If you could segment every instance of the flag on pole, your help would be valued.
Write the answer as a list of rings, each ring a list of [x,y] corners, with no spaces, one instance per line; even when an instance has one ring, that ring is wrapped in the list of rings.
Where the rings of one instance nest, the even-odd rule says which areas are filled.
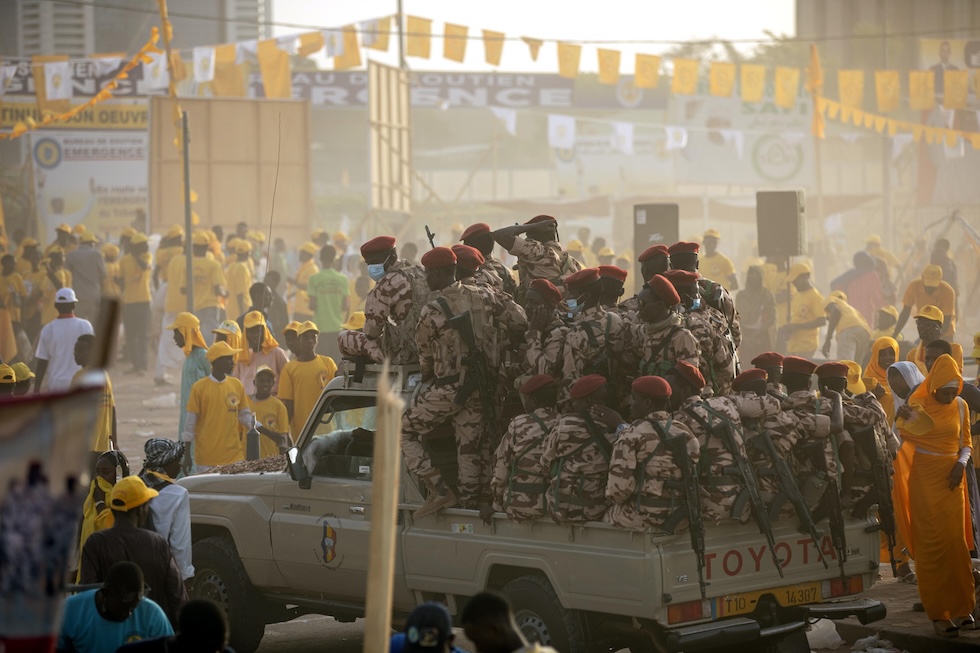
[[[194,81],[198,83],[210,82],[213,81],[215,74],[215,49],[212,47],[195,47],[193,50],[194,74]]]
[[[496,66],[500,65],[504,43],[505,33],[484,29],[482,31],[485,50],[485,59],[488,64]]]
[[[516,136],[516,121],[517,117],[516,110],[510,108],[491,106],[490,109],[494,116],[503,123],[507,132],[512,136]]]
[[[575,145],[575,137],[576,125],[574,117],[565,115],[548,114],[548,141],[549,147],[560,149],[573,149]]]
[[[646,88],[651,89],[656,88],[659,81],[661,57],[655,55],[641,54],[637,53],[635,60],[635,67],[634,84],[636,88]]]

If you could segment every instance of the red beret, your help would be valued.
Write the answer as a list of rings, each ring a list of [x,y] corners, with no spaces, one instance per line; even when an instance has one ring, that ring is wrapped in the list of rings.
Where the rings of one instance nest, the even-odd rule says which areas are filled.
[[[657,274],[652,277],[647,283],[648,287],[669,307],[677,306],[680,302],[680,296],[675,288],[663,275]]]
[[[782,364],[784,373],[795,373],[807,375],[812,375],[817,367],[816,364],[804,358],[793,356],[788,356],[783,358]]]
[[[536,292],[541,295],[543,299],[555,305],[562,301],[562,293],[553,283],[546,279],[533,279],[527,288]]]
[[[765,368],[782,367],[784,359],[783,355],[776,352],[768,352],[757,355],[757,357],[751,360],[751,364],[759,368]]]
[[[570,290],[573,286],[579,288],[580,288],[598,280],[599,278],[599,272],[597,268],[585,268],[572,274],[565,278],[564,283]]]
[[[606,385],[607,381],[603,376],[596,374],[591,374],[580,378],[571,386],[570,395],[571,399],[580,399],[590,395],[601,387]]]
[[[543,215],[538,215],[527,221],[524,225],[528,225],[546,222],[550,222],[553,224],[557,224],[557,219],[551,216],[542,214]]]
[[[819,379],[838,378],[847,379],[849,369],[846,364],[839,362],[827,362],[816,367],[815,372],[818,378]]]
[[[452,249],[440,246],[432,249],[425,253],[421,258],[421,262],[424,267],[428,269],[434,269],[448,267],[456,264],[457,260],[456,256]]]
[[[466,245],[455,245],[451,248],[456,257],[456,262],[458,266],[471,271],[476,271],[486,262],[481,252],[474,248]]]
[[[488,224],[484,223],[477,223],[468,227],[462,234],[460,240],[462,241],[472,236],[480,235],[489,233],[491,230]]]
[[[684,287],[694,285],[697,281],[699,277],[698,273],[677,269],[672,269],[664,272],[663,275],[675,288],[680,287]]]
[[[360,251],[363,257],[369,254],[386,252],[395,247],[396,239],[390,236],[379,236],[368,241],[361,246]]]
[[[642,263],[652,258],[660,256],[661,257],[668,257],[669,254],[667,246],[662,244],[658,244],[650,247],[643,251],[638,258],[638,262]]]
[[[631,390],[635,393],[653,398],[669,398],[672,392],[669,383],[661,377],[657,376],[644,376],[635,379],[631,385]]]
[[[622,283],[625,283],[628,275],[627,271],[616,266],[608,265],[599,265],[598,270],[599,276],[603,278],[609,278],[617,280]]]
[[[685,361],[676,361],[674,368],[678,374],[696,389],[699,390],[705,387],[706,383],[704,377],[698,368],[691,364]]]
[[[531,394],[543,388],[557,385],[556,384],[555,380],[552,376],[545,374],[541,374],[533,376],[524,383],[519,389],[520,393],[525,394]]]
[[[672,256],[678,254],[699,254],[700,245],[695,242],[686,242],[682,241],[671,245],[668,249],[668,253]]]
[[[733,382],[733,389],[738,390],[744,385],[758,380],[766,381],[768,378],[768,374],[764,369],[753,368],[747,370],[736,377]]]

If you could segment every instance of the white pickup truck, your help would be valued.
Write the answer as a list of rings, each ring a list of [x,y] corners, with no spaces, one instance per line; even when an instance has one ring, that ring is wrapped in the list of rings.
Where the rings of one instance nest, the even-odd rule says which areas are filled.
[[[411,515],[423,502],[420,482],[403,467],[400,500],[398,549],[393,612],[397,621],[423,601],[440,600],[456,615],[468,597],[488,588],[502,592],[512,602],[520,627],[528,637],[567,653],[619,650],[642,651],[761,650],[808,651],[804,631],[808,619],[856,616],[864,624],[885,617],[884,605],[859,595],[876,581],[879,559],[879,526],[873,510],[865,520],[846,520],[847,557],[843,580],[825,520],[820,542],[800,532],[795,517],[774,522],[775,548],[784,576],[779,575],[766,542],[754,524],[707,525],[705,561],[706,599],[701,598],[696,560],[688,535],[654,536],[597,523],[560,525],[547,520],[518,524],[497,513],[486,526],[474,510],[450,509],[416,520]],[[379,366],[343,366],[341,373],[326,386],[283,472],[193,476],[180,481],[190,492],[196,574],[192,595],[212,598],[228,610],[235,650],[252,653],[262,639],[265,625],[316,612],[347,622],[363,615],[369,559],[368,542],[372,504],[372,440],[360,429],[373,430]],[[426,438],[425,446],[450,481],[455,479],[455,443],[449,431]],[[420,379],[417,367],[393,368],[394,386],[409,400]],[[830,566],[825,567],[817,554],[818,548]]]

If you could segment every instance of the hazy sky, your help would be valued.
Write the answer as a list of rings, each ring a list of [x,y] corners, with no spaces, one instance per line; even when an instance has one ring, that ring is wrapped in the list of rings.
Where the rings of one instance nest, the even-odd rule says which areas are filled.
[[[731,40],[763,38],[766,30],[781,34],[795,34],[794,0],[685,0],[670,2],[662,0],[403,0],[404,14],[433,19],[433,34],[442,34],[444,22],[468,26],[470,35],[479,35],[484,28],[503,32],[509,37],[527,36],[541,39],[678,41],[719,37]],[[333,0],[273,0],[274,21],[313,27],[341,26],[396,12],[396,0],[358,0],[352,3]],[[557,69],[556,45],[546,42],[536,63],[531,60],[527,46],[522,41],[507,41],[503,49],[502,69],[551,72]],[[415,69],[471,70],[486,68],[481,40],[469,40],[465,63],[459,64],[442,58],[442,38],[432,39],[432,59],[408,58],[409,65]],[[663,43],[637,44],[624,43],[598,46],[621,50],[626,55],[637,52],[660,53],[671,46]],[[595,45],[583,45],[580,69],[593,71],[597,68]],[[279,35],[302,31],[300,27],[276,26],[273,33]],[[623,56],[621,66],[622,72],[632,72],[632,56]],[[375,51],[368,51],[371,57],[388,62],[394,61]]]

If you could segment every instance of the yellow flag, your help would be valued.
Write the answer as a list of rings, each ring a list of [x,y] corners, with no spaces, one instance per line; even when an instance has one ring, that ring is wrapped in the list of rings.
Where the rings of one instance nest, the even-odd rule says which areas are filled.
[[[730,97],[734,91],[735,71],[735,64],[724,62],[713,62],[710,64],[709,77],[709,93],[714,96],[726,97]]]
[[[874,116],[874,127],[877,133],[882,134],[887,122],[886,118],[882,116]]]
[[[372,49],[386,52],[388,50],[390,33],[391,16],[377,19],[371,23],[376,31],[369,40],[370,45],[365,44],[365,47]]]
[[[343,55],[334,58],[334,69],[341,70],[360,67],[362,62],[358,40],[357,29],[352,25],[348,25],[343,28],[343,36],[344,50]],[[383,38],[387,39],[387,35]]]
[[[597,49],[599,73],[599,82],[603,84],[614,85],[618,83],[620,72],[620,60],[621,56],[620,51],[616,50],[604,49]]]
[[[775,68],[775,104],[782,108],[792,108],[795,104],[799,89],[799,84],[800,72],[798,68],[782,67]]]
[[[246,92],[243,69],[245,64],[237,64],[237,49],[236,44],[232,43],[215,47],[215,66],[214,77],[211,84],[213,94],[218,97],[246,97]]]
[[[673,59],[673,72],[671,88],[672,93],[680,95],[691,95],[695,94],[697,90],[699,61],[691,59]]]
[[[427,59],[430,57],[431,34],[431,20],[412,16],[408,16],[406,28],[407,35],[406,52],[406,56],[417,57]]]
[[[467,43],[468,27],[449,23],[445,23],[444,32],[444,58],[460,63],[464,61]]]
[[[766,67],[762,65],[752,64],[742,64],[740,67],[740,76],[741,98],[743,102],[757,103],[763,99],[765,88]]]
[[[948,147],[954,147],[957,145],[959,137],[959,132],[952,130],[946,130],[945,135],[945,142]]]
[[[838,70],[838,86],[839,100],[843,106],[853,108],[862,108],[864,92],[864,70]]]
[[[875,78],[877,109],[878,113],[889,113],[897,109],[899,104],[900,90],[900,81],[899,72],[895,70],[880,70],[875,72]]]
[[[969,90],[969,71],[965,70],[944,70],[944,83],[943,104],[945,109],[965,109]]]
[[[46,93],[46,83],[44,63],[48,63],[68,61],[68,56],[56,55],[52,56],[32,56],[32,69],[34,80],[37,103],[38,108],[42,114],[48,113],[63,114],[71,109],[71,101],[67,99],[63,100],[47,100]],[[71,84],[71,79],[66,82]]]
[[[291,74],[289,56],[286,52],[280,49],[275,39],[269,39],[258,42],[257,55],[264,91],[265,98],[292,98]]]
[[[529,37],[521,37],[524,42],[528,45],[530,54],[532,61],[537,61],[540,49],[543,44],[542,40]]]
[[[577,77],[580,62],[581,46],[559,42],[557,45],[559,68],[559,76],[566,78],[573,79]]]
[[[321,31],[302,33],[299,38],[299,46],[297,54],[302,57],[306,57],[322,49],[325,45],[324,35]]]
[[[895,136],[898,131],[899,125],[898,121],[892,119],[888,119],[886,124],[887,132],[888,136]]]
[[[659,80],[661,58],[655,55],[637,54],[635,61],[635,69],[634,86],[641,89],[646,88],[651,89],[656,88]]]
[[[935,90],[934,81],[934,73],[930,70],[913,70],[909,72],[909,96],[910,108],[914,110],[931,110],[934,105]]]
[[[505,36],[504,32],[500,32],[484,29],[482,30],[485,50],[485,57],[486,63],[496,66],[500,65]]]

